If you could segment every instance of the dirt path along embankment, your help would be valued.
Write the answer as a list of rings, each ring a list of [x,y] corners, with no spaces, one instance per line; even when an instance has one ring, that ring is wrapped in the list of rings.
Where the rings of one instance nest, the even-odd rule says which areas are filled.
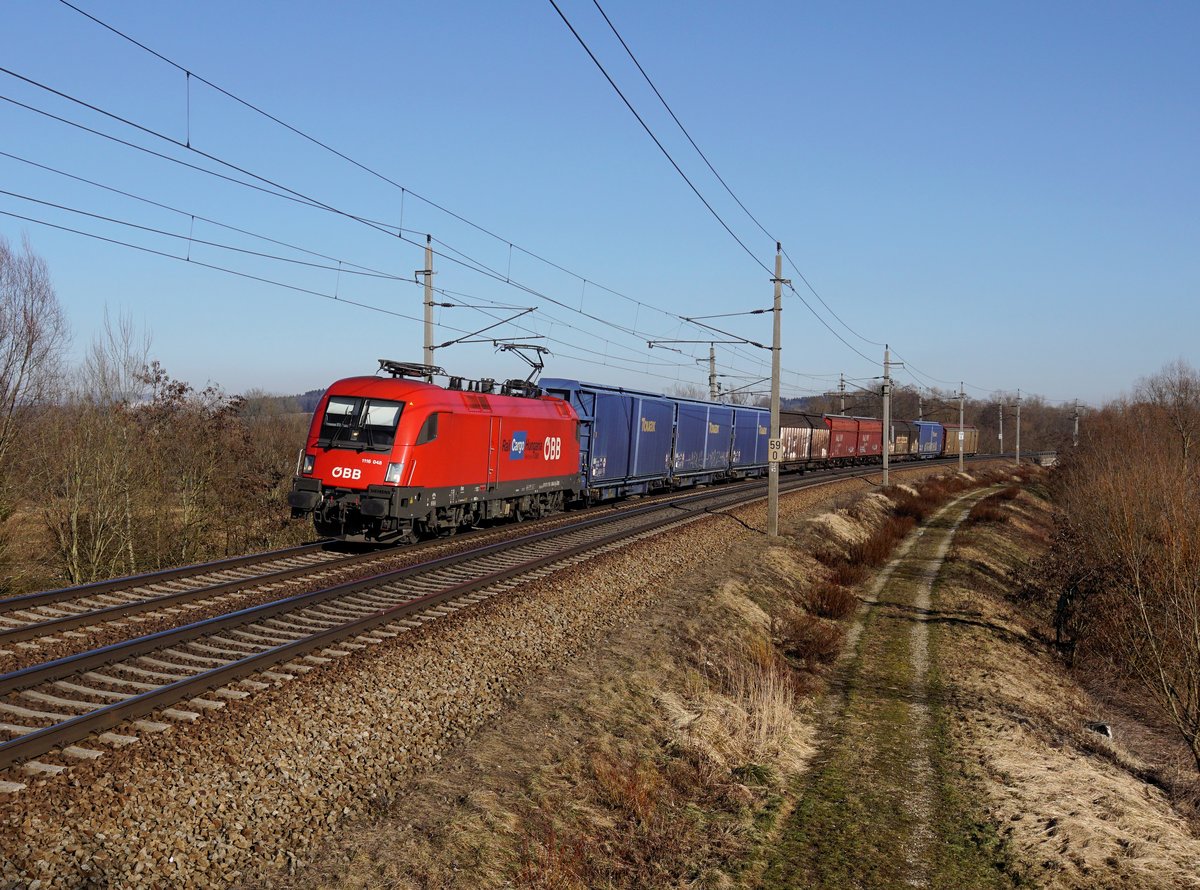
[[[805,779],[799,800],[786,825],[762,886],[769,888],[924,887],[1012,887],[993,834],[986,828],[979,810],[957,780],[951,759],[939,678],[930,654],[931,591],[958,525],[985,490],[955,501],[916,531],[872,589],[843,664],[830,699],[818,759]]]

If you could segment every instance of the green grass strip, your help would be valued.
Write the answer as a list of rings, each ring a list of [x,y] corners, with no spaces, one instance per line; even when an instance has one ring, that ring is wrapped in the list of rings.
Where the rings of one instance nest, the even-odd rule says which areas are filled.
[[[818,761],[796,789],[800,798],[783,828],[762,885],[767,888],[1011,887],[996,837],[983,820],[955,764],[934,654],[935,635],[928,636],[928,672],[921,683],[914,662],[914,621],[923,620],[913,607],[918,595],[929,583],[929,571],[955,520],[969,504],[960,504],[935,517],[881,590],[853,660],[843,669],[843,707],[826,728]]]

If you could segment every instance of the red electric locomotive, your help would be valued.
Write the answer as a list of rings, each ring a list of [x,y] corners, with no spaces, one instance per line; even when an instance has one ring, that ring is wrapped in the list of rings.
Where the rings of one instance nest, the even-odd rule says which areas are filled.
[[[391,377],[352,377],[334,382],[318,404],[288,500],[295,518],[311,514],[318,534],[357,541],[402,542],[433,534],[444,534],[490,519],[532,517],[559,510],[578,496],[581,484],[577,415],[567,402],[545,394],[524,380],[510,381],[494,394],[492,381],[467,382],[452,377],[446,389],[414,379],[431,371],[422,366],[379,360]]]

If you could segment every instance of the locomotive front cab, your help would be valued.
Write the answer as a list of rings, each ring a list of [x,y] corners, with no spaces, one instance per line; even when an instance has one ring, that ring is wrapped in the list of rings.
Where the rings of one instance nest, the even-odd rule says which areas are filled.
[[[328,400],[317,446],[333,448],[342,443],[350,448],[358,445],[375,450],[390,450],[404,403],[389,400],[351,396],[332,395]]]
[[[398,448],[397,435],[405,408],[403,400],[364,394],[330,391],[314,418],[307,446],[301,456],[288,501],[295,519],[312,513],[318,534],[363,539],[384,537],[387,531],[381,518],[388,513],[393,494],[403,471],[403,461],[393,457]]]

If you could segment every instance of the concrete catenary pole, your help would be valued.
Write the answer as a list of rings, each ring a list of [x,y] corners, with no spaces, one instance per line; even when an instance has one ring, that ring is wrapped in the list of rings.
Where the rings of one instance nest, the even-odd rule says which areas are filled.
[[[710,399],[713,401],[717,401],[719,394],[717,384],[717,379],[715,355],[715,344],[710,343],[709,364],[709,377]]]
[[[918,420],[923,420],[923,398],[922,393],[919,387],[917,389],[918,413]]]
[[[883,381],[882,392],[883,437],[882,448],[882,464],[883,468],[882,483],[884,487],[889,486],[889,457],[891,438],[891,416],[890,393],[891,386],[890,373],[890,352],[887,344],[885,344]]]
[[[1003,426],[1004,422],[1004,410],[1005,406],[1003,402],[1000,402],[998,406],[999,432],[999,452],[1002,456],[1004,448],[1003,442],[1004,438]]]
[[[845,415],[845,386],[844,373],[840,373],[839,391],[840,395],[840,407],[839,412],[841,415]]]
[[[433,301],[432,278],[434,273],[433,268],[433,253],[431,241],[431,235],[427,235],[425,254],[425,267],[423,271],[424,281],[424,338],[423,363],[428,367],[432,367],[434,363],[433,324]],[[426,381],[432,383],[432,373],[426,375]]]
[[[964,420],[964,414],[965,384],[960,381],[959,406],[959,424],[958,437],[959,471],[964,472],[964,441],[965,437]]]
[[[780,442],[780,396],[782,287],[785,281],[782,277],[782,257],[781,244],[777,242],[774,284],[771,398],[770,438],[775,444]],[[767,529],[769,538],[778,537],[779,465],[778,446],[769,454],[768,477],[768,516]]]
[[[1074,409],[1073,447],[1077,447],[1079,442],[1079,420],[1080,416],[1079,409],[1080,407],[1078,399],[1076,399]]]
[[[1020,445],[1021,423],[1021,401],[1020,390],[1018,389],[1016,404],[1016,429],[1015,452],[1015,465],[1019,466],[1020,462]]]

